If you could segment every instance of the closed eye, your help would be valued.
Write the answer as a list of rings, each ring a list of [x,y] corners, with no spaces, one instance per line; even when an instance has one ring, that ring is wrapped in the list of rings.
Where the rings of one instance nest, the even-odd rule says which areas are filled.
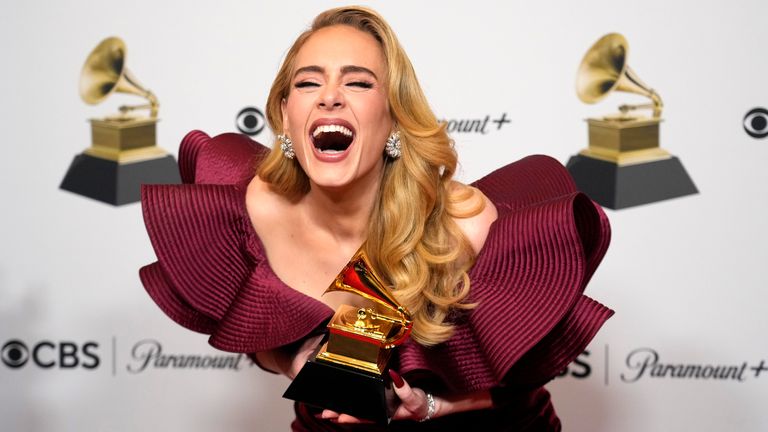
[[[302,81],[304,82],[299,82],[294,85],[295,87],[300,89],[304,88],[319,87],[319,84],[314,82],[306,81]]]
[[[356,82],[351,82],[347,84],[347,86],[356,87],[360,88],[367,89],[373,88],[373,83],[364,81],[354,81]]]

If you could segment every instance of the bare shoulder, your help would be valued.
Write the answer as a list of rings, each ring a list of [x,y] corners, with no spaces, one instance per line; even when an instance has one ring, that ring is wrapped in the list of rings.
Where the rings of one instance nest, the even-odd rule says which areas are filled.
[[[259,234],[263,233],[262,228],[266,229],[276,221],[280,219],[289,203],[284,197],[275,192],[270,188],[269,184],[265,182],[257,175],[252,179],[247,188],[245,196],[246,206],[248,214],[254,227]]]
[[[499,217],[495,206],[479,189],[457,182],[453,182],[450,191],[451,196],[450,199],[453,204],[454,221],[455,221],[471,245],[476,255],[483,248],[492,224]]]

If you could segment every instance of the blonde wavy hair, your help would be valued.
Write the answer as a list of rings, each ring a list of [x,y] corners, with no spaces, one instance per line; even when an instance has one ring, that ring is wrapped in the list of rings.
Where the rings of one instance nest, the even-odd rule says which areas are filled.
[[[289,96],[298,51],[316,30],[337,25],[347,25],[372,35],[381,45],[387,65],[386,81],[391,115],[401,134],[402,156],[397,160],[387,159],[377,200],[372,211],[368,235],[364,247],[375,269],[389,284],[396,297],[411,312],[414,322],[412,337],[422,345],[434,345],[450,339],[453,329],[448,317],[454,309],[468,309],[474,306],[464,302],[469,292],[470,284],[467,272],[474,262],[474,250],[453,218],[474,216],[483,210],[483,201],[467,210],[465,205],[459,211],[459,204],[469,202],[474,193],[474,189],[451,182],[457,163],[457,155],[443,125],[439,123],[430,108],[419,84],[411,63],[389,25],[374,10],[354,6],[331,9],[317,16],[309,29],[300,35],[288,52],[271,88],[267,104],[267,119],[274,134],[283,133],[281,101]],[[257,174],[276,191],[290,199],[298,199],[310,190],[309,179],[297,162],[283,157],[277,144],[261,165]]]

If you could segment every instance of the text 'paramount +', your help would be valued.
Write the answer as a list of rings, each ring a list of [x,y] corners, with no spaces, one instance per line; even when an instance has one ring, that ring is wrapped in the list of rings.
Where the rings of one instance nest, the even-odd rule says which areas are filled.
[[[722,364],[699,362],[663,362],[658,352],[650,348],[640,348],[632,351],[627,355],[626,362],[627,371],[621,374],[622,382],[633,383],[643,379],[701,380],[706,381],[729,381],[742,382],[751,378],[758,378],[762,375],[768,376],[768,362],[761,360],[757,362],[744,361],[730,364]]]
[[[439,121],[445,124],[447,133],[476,133],[484,135],[493,131],[500,131],[505,124],[511,123],[511,119],[507,117],[507,113],[504,112],[496,116],[487,115],[477,118],[456,118],[440,119]]]

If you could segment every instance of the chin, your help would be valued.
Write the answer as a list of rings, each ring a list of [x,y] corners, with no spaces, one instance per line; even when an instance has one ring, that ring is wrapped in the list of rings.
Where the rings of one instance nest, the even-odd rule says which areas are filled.
[[[352,184],[355,180],[354,170],[338,169],[341,167],[324,167],[319,169],[314,169],[311,173],[307,173],[312,183],[318,187],[323,188],[340,188]]]

